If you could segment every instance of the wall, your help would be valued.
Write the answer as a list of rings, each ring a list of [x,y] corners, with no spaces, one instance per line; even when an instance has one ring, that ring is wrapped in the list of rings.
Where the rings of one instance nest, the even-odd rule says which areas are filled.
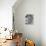
[[[17,1],[15,0],[0,0],[0,27],[6,27],[10,29],[12,29],[12,8],[13,4]]]
[[[22,32],[24,36],[24,38],[26,38],[34,40],[36,44],[36,46],[41,46],[41,32],[40,34],[41,30],[40,22],[41,10],[41,0],[23,0],[23,2],[19,3],[21,4],[16,7],[18,8],[14,7],[14,10],[13,8],[15,19],[14,17],[15,21],[15,28],[19,31],[17,32]],[[33,24],[32,25],[30,24],[31,25],[26,25],[25,22],[25,18],[26,14],[33,14],[34,20]],[[15,5],[14,4],[14,6],[15,6]],[[16,9],[15,10],[15,8],[16,8]]]
[[[43,1],[43,0],[42,0],[41,4],[42,2],[41,9],[41,23],[40,21],[41,25],[41,36],[42,40],[41,38],[42,42],[42,46],[46,46],[46,0]]]
[[[10,35],[10,32],[7,30],[7,32],[3,31],[4,29],[3,28],[5,27],[8,28],[10,30],[12,29],[12,7],[14,3],[16,2],[16,0],[0,0],[0,33],[1,33],[0,35],[0,38],[5,38],[5,35],[7,36],[7,35]],[[4,27],[1,29],[1,27]],[[1,33],[3,31],[3,33]],[[3,30],[2,29],[3,29]]]

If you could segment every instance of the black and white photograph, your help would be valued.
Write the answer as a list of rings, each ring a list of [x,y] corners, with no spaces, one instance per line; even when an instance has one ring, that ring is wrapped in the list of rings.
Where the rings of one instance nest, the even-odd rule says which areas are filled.
[[[24,24],[33,24],[33,15],[29,14],[28,13],[25,17],[26,21],[25,19],[26,23]]]

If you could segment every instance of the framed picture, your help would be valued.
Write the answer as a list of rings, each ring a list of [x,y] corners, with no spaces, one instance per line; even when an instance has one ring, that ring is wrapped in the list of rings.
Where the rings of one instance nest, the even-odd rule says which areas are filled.
[[[33,15],[29,14],[28,13],[25,17],[25,24],[33,24]]]

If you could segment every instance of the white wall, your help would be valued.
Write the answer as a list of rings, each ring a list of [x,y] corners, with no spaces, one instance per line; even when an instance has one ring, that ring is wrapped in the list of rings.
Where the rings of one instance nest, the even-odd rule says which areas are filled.
[[[42,0],[41,4],[42,2],[41,9],[41,36],[42,40],[41,38],[42,42],[42,46],[46,46],[46,0]]]
[[[22,3],[21,2],[21,6],[20,4],[16,9],[16,5],[14,5],[13,11],[16,11],[14,12],[15,14],[15,29],[16,27],[18,31],[23,32],[24,36],[27,36],[26,33],[29,34],[28,36],[30,35],[32,39],[33,37],[36,42],[37,40],[37,45],[40,46],[38,45],[40,42],[40,40],[38,44],[38,39],[39,41],[41,38],[41,42],[42,46],[46,46],[46,0],[40,0],[42,1],[38,0],[31,0],[33,1],[29,0],[31,1],[27,0],[25,1]],[[25,15],[28,13],[31,14],[29,13],[34,14],[34,24],[32,25],[25,25]],[[35,6],[35,10],[34,8]],[[30,7],[30,5],[31,5],[31,6]],[[40,16],[40,14],[41,14],[41,15]],[[38,35],[37,36],[37,34],[38,34]],[[41,36],[40,37],[40,35],[41,35]],[[28,38],[29,38],[30,37],[28,37]]]
[[[17,1],[15,0],[0,0],[0,27],[6,27],[10,29],[12,28],[12,8],[13,4]]]
[[[12,14],[12,6],[14,5],[15,2],[16,2],[16,0],[0,0],[0,28],[3,27],[2,29],[0,29],[0,32],[1,34],[0,34],[0,38],[5,38],[5,36],[8,36],[9,35],[10,36],[10,32],[9,31],[6,31],[5,33],[4,29],[3,29],[4,27],[8,28],[10,30],[12,29],[12,23],[14,22],[12,21],[12,16],[13,14]],[[3,30],[2,29],[3,29]],[[2,31],[3,31],[3,32]],[[1,32],[2,32],[2,33]],[[9,38],[9,37],[8,37]]]
[[[16,11],[14,12],[14,16],[15,16],[15,28],[18,30],[18,32],[22,32],[24,35],[25,38],[27,37],[28,39],[31,39],[34,40],[36,44],[36,46],[42,46],[40,45],[41,44],[41,33],[40,32],[41,32],[41,26],[40,26],[40,16],[41,16],[41,0],[23,0],[23,2],[17,8],[15,7],[13,10]],[[30,25],[27,25],[25,24],[25,16],[26,16],[26,14],[33,14],[33,17],[34,17],[34,23],[31,25],[31,24]],[[15,6],[15,5],[14,6]],[[16,9],[15,8],[16,8]]]

